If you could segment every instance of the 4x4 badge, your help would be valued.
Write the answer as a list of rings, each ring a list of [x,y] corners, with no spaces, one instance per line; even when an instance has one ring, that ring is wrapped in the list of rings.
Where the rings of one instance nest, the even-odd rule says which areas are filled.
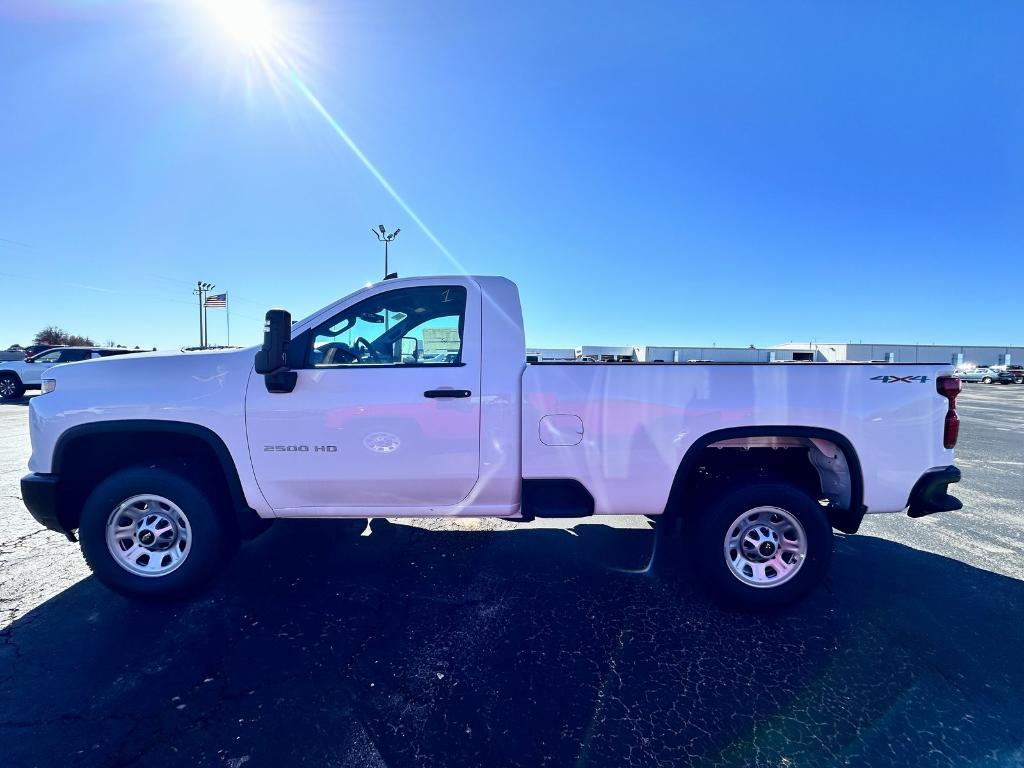
[[[871,381],[880,381],[884,383],[894,383],[898,382],[907,383],[925,383],[929,380],[927,376],[921,375],[902,376],[882,375],[871,377]]]

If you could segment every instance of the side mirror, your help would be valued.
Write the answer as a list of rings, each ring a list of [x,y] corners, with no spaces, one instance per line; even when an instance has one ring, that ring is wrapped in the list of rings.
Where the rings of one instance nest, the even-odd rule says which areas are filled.
[[[403,361],[410,356],[415,363],[419,361],[421,355],[420,340],[414,337],[402,337],[396,344],[398,354],[395,356],[397,360]]]
[[[264,375],[266,390],[271,393],[289,393],[296,387],[297,373],[288,368],[288,351],[291,338],[291,317],[288,311],[277,309],[267,311],[265,318],[263,345],[256,355],[254,366],[256,373]]]
[[[288,350],[291,334],[291,317],[289,311],[278,309],[272,309],[267,312],[265,317],[263,345],[255,357],[255,370],[257,374],[268,375],[277,373],[288,369]]]

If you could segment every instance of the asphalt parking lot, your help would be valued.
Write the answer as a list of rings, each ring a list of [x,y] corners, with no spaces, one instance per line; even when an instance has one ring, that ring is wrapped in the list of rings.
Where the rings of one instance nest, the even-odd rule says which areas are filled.
[[[38,527],[21,506],[18,485],[28,454],[26,405],[0,405],[0,763],[8,768],[69,762],[79,766],[190,765],[487,766],[1023,766],[1024,755],[1024,387],[973,386],[959,399],[963,423],[958,454],[964,510],[914,521],[898,515],[869,519],[858,536],[839,537],[829,583],[806,602],[782,615],[751,616],[719,610],[689,584],[678,555],[641,520],[547,528],[495,523],[485,526],[375,522],[368,537],[357,526],[328,522],[282,522],[243,550],[211,593],[191,604],[138,604],[108,593],[90,577],[76,545]]]

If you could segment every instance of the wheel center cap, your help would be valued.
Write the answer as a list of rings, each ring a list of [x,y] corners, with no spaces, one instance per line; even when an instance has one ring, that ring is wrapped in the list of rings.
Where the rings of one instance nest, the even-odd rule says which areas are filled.
[[[775,544],[770,541],[765,541],[760,544],[758,550],[760,555],[766,558],[773,556],[775,554],[776,548]]]
[[[146,546],[152,545],[155,541],[155,536],[153,532],[149,530],[143,530],[139,535],[139,539],[142,544]]]

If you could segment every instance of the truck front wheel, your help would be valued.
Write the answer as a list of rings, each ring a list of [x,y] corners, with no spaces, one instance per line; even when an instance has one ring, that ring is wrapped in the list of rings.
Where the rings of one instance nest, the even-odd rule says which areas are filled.
[[[87,499],[80,518],[79,535],[84,556],[97,579],[113,590],[132,597],[178,597],[194,593],[212,579],[234,552],[236,533],[216,511],[200,487],[172,472],[149,468],[134,468],[116,473],[100,483]]]
[[[791,603],[805,596],[821,583],[828,569],[833,545],[831,526],[824,510],[817,501],[795,487],[779,483],[760,483],[733,491],[716,502],[698,520],[695,551],[697,568],[713,593],[729,604],[750,609],[777,607]]]

